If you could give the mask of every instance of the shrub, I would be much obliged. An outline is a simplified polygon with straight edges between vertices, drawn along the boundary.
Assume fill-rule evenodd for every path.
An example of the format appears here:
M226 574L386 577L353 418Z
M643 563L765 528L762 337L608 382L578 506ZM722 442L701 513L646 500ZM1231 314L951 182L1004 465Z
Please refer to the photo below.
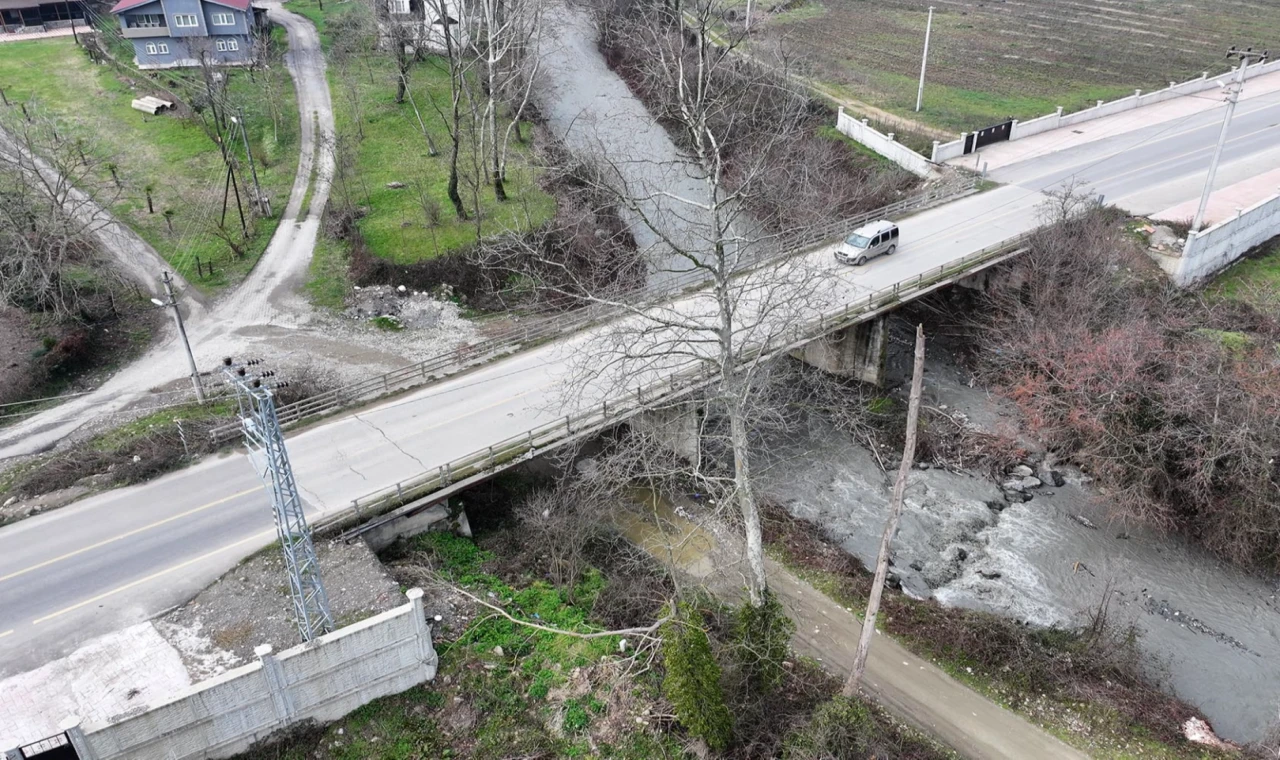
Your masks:
M784 752L786 760L862 760L869 757L878 757L874 747L877 728L866 705L856 700L837 696L819 707L806 727L794 733L787 743Z
M702 738L712 749L723 749L728 745L732 735L733 719L725 703L720 684L721 670L713 655L708 638L695 611L687 605L680 604L675 618L661 627L662 651L666 670L662 688L665 695L673 705L677 719L691 735Z
M766 590L763 604L759 608L746 603L738 610L734 633L737 655L747 675L756 687L764 691L772 691L780 685L784 676L783 663L790 651L790 641L796 627L786 614L775 594L770 590Z

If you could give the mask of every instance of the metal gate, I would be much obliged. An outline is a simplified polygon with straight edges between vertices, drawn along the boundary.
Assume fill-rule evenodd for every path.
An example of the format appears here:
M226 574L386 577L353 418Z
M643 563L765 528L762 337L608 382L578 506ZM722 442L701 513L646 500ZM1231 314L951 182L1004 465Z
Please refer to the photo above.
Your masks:
M61 733L24 746L8 753L9 760L79 760L79 756L66 733Z
M964 154L969 154L987 145L1009 140L1011 135L1013 119L1009 118L1005 121L970 134L965 136Z

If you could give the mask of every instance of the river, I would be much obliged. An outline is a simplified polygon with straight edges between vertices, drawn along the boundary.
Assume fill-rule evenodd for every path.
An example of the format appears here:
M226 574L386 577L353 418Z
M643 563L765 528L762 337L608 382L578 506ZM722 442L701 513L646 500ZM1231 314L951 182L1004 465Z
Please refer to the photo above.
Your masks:
M711 191L696 163L678 149L665 129L657 123L620 77L609 68L597 47L597 33L590 12L576 3L548 3L539 42L540 71L535 82L535 97L548 127L576 158L597 163L619 201L620 212L649 266L649 284L659 285L695 268L684 252L706 262L716 240L730 235L718 235L708 206ZM733 214L733 230L756 228L744 212Z
M1116 624L1134 624L1151 674L1176 695L1199 707L1220 736L1239 742L1260 739L1280 707L1280 606L1275 583L1240 571L1184 541L1137 526L1108 522L1105 498L1079 472L1060 467L1067 483L1034 489L1031 501L1005 506L998 484L981 475L933 469L913 471L900 529L894 545L894 568L907 592L947 604L992 612L1037 625L1074 627L1099 604L1109 584L1113 590L1109 619ZM888 507L890 483L866 448L816 420L805 430L792 431L768 489L796 516L813 522L866 565L873 566ZM976 426L1007 434L1017 430L1016 413L978 388L971 388L968 376L941 346L931 348L923 403L967 415ZM901 378L909 369L909 337L899 326L890 353L891 376Z

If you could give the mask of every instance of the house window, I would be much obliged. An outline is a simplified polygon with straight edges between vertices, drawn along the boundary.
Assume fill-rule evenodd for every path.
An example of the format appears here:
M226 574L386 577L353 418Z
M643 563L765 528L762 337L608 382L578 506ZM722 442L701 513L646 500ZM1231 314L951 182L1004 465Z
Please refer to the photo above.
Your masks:
M393 14L408 14L410 11L409 0L389 0L389 11Z
M159 54L164 55L169 54L169 46L165 43L160 43L157 45Z
M156 44L152 43L148 43L145 48L148 55L156 55L158 51Z
M163 15L157 14L137 14L128 16L128 26L131 28L157 28L165 26Z
M174 26L182 28L193 28L198 26L197 16L193 14L174 14Z
M235 19L232 13L214 13L212 16L212 25L217 26L235 26Z
M216 43L216 50L220 52L227 52L227 41L223 39L217 39L215 45Z
M238 41L234 39L216 39L216 50L220 52L234 52L239 50Z
M227 50L234 52L239 50L238 41L234 39L228 39L227 42Z

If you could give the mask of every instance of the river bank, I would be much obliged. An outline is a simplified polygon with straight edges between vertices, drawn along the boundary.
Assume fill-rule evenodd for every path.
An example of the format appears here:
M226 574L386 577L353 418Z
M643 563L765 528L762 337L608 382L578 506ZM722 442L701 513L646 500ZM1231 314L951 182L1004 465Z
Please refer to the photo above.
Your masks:
M1234 568L1177 538L1109 520L1106 495L1093 489L1087 477L1068 467L1058 467L1062 484L1027 489L1028 501L1010 503L995 480L980 473L932 468L914 473L894 551L894 572L906 593L950 605L990 612L1037 626L1077 627L1109 592L1112 623L1133 627L1150 678L1175 695L1199 707L1221 736L1241 743L1259 739L1275 718L1280 688L1280 612L1274 584ZM887 509L890 483L870 451L822 422L812 419L806 429L793 431L775 460L788 463L769 472L771 494L794 516L820 526L824 536L867 565L872 565ZM1016 438L1020 428L1016 411L973 382L945 338L931 342L925 385L925 406L967 420L971 426L992 434ZM895 323L889 361L892 388L909 370L909 325ZM1041 456L1034 441L1018 439L1032 461Z

